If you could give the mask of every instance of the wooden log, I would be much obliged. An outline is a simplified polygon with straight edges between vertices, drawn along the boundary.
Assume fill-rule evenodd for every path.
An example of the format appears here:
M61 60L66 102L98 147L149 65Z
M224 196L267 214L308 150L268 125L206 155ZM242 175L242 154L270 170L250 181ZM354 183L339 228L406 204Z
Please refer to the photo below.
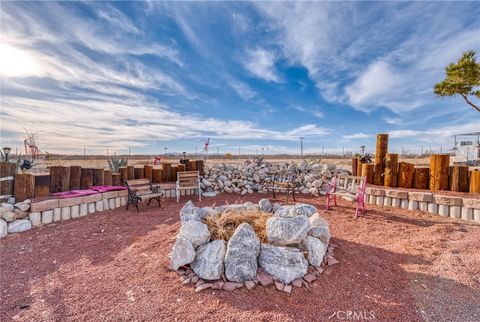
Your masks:
M127 166L128 175L127 176L127 180L133 180L135 176L134 173L134 166Z
M196 168L199 172L199 173L202 177L204 174L204 160L196 160Z
M429 168L425 167L415 167L414 172L414 179L413 188L418 189L429 189Z
M70 166L70 177L69 190L79 190L81 185L81 176L82 168L79 166Z
M134 170L134 178L137 179L143 179L144 177L144 169L143 167L139 168L141 167L135 167Z
M389 138L388 134L378 134L376 144L376 152L374 164L375 165L374 180L374 185L383 185L384 181L385 161L386 154L388 150L388 138Z
M103 186L104 184L104 169L99 169L95 168L94 170L93 168L93 185L96 186Z
M177 165L175 165L171 167L171 172L170 181L175 182L176 182L177 178L177 172L178 170Z
M177 172L185 172L186 170L186 165L184 164L177 164Z
M50 195L50 175L35 175L35 179L34 197L46 197Z
M451 167L450 172L449 183L450 189L451 191L462 192L468 192L469 188L469 170L468 166L460 165L455 165Z
M387 153L385 157L385 163L384 182L384 186L389 187L397 187L398 165L398 154L388 153Z
M145 165L144 168L144 177L150 181L151 182L152 182L153 176L153 166L149 165Z
M104 185L109 186L113 185L112 172L111 170L104 170Z
M51 166L50 169L50 192L53 193L60 192L69 191L70 183L70 167L56 166Z
M126 180L128 180L128 168L126 167L121 167L119 168L120 180L120 185L124 185Z
M16 169L16 165L14 163L4 162L0 162L0 176L1 178L12 177L12 180L8 180L2 181L0 183L0 195L4 196L7 195L13 196L14 194L14 180L13 180L15 173Z
M112 185L115 186L119 186L123 185L122 181L121 180L121 174L119 173L113 173L112 176Z
M166 163L162 163L163 183L164 182L168 182L170 181L171 173L171 163L164 162Z
M352 176L357 176L358 174L359 166L358 168L358 163L359 159L357 158L352 158Z
M163 169L159 169L155 168L152 172L152 183L161 183L163 181L162 170Z
M414 172L414 164L405 162L399 162L398 173L398 187L405 188L412 188L413 186Z
M197 160L191 160L193 161L189 161L189 170L187 171L195 171L197 170L196 161Z
M15 174L14 187L14 195L17 203L34 197L35 189L35 177L31 174L25 173L20 174Z
M374 164L364 163L362 166L362 171L361 176L366 177L366 180L368 184L373 184L374 172Z
M470 183L469 192L472 193L480 193L480 171L476 170L470 172Z
M449 180L449 175L450 155L446 154L437 154L435 155L431 155L430 160L430 181L429 183L431 191L448 190Z
M82 168L81 179L81 189L89 189L92 185L93 187L93 169L89 168Z

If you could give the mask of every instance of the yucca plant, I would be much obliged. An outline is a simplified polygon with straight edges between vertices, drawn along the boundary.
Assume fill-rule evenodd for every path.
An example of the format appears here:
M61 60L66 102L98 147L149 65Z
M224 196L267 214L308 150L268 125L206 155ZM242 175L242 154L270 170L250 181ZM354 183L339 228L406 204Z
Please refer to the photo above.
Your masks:
M117 173L119 172L119 168L122 167L127 166L128 162L128 160L124 159L118 159L114 156L110 160L106 160L108 161L109 168L112 172L113 173Z

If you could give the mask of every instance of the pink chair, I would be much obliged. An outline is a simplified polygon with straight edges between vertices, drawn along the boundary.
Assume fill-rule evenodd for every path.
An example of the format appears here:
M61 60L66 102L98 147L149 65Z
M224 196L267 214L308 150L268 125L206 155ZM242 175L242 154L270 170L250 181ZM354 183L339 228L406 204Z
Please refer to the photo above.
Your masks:
M356 204L355 218L357 218L360 210L363 214L366 210L365 203L366 177L344 176L335 176L331 182L328 186L328 190L326 194L327 199L326 202L326 210L329 210L331 202L333 202L334 206L337 206L337 201L336 199L337 195L353 199Z

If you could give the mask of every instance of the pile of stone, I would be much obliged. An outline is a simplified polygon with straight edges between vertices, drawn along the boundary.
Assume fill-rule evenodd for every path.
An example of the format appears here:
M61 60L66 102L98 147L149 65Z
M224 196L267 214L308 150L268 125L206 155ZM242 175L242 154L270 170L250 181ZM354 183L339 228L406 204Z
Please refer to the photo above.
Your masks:
M342 169L338 169L335 164L321 164L317 161L303 161L298 164L291 162L271 162L261 159L247 160L239 164L214 164L206 168L205 173L201 181L201 188L207 196L213 196L219 192L244 194L256 192L264 193L266 185L270 182L275 172L289 172L297 174L297 191L305 194L324 195L328 188L327 185L331 178L338 174L351 174L348 170Z
M0 239L8 234L6 233L14 233L26 231L32 227L30 220L28 219L30 206L30 200L28 199L21 202L15 203L15 198L11 198L6 202L2 202L0 206Z
M302 203L288 206L273 205L266 199L261 199L258 204L251 203L199 208L195 207L191 201L187 202L180 212L181 227L171 254L171 268L179 272L183 284L195 284L197 292L207 289L213 289L230 291L244 287L250 290L259 284L263 286L274 285L279 290L291 293L293 287L308 287L324 270L323 266L338 263L333 256L334 246L328 244L331 237L327 221L322 218L314 206ZM208 226L202 221L209 216L218 216L223 213L240 213L244 211L257 211L273 214L267 219L266 228L268 243L261 243L252 226L247 223L240 224L228 242L221 240L212 240Z

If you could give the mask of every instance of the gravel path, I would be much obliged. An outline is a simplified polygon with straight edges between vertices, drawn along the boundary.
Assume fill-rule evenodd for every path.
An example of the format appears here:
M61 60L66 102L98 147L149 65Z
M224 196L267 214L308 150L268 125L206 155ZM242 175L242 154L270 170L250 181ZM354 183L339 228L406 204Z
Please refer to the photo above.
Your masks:
M480 225L402 209L372 206L364 217L353 220L353 204L342 200L334 210L323 212L325 198L299 198L299 201L315 204L330 223L333 236L332 242L338 246L334 254L341 264L330 266L308 289L295 289L292 295L276 291L274 287L236 290L232 293L210 290L194 294L194 286L181 286L178 274L168 269L169 261L168 255L179 227L178 212L182 204L167 200L161 210L153 206L142 206L140 215L133 211L115 210L45 226L22 234L10 235L0 241L1 296L0 305L0 320L66 321L70 320L93 321L143 320L188 321L224 320L263 321L327 321L344 320L348 311L381 321L480 321ZM241 198L231 195L223 195L214 199L206 199L196 205L234 203ZM252 195L240 200L257 202L262 196Z

